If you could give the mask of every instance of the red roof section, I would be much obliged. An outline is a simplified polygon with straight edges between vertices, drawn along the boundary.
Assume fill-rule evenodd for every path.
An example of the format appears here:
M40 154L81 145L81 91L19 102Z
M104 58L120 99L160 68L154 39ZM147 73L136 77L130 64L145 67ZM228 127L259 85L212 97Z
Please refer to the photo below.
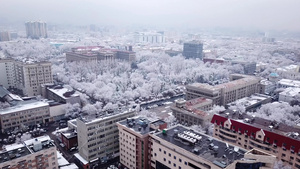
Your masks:
M292 149L291 148L291 146L292 146L296 147L294 149L295 152L299 152L300 146L300 141L286 136L275 133L271 131L265 130L263 130L265 134L264 141L269 143L272 144L275 142L278 147L284 147L288 150ZM249 124L237 121L233 119L230 119L230 120L232 124L230 129L236 131L237 133L240 129L240 131L243 135L247 130L247 134L250 138L251 134L255 139L256 132L262 129L252 126ZM228 118L215 114L212 119L211 122L211 123L224 126L224 122L228 120ZM285 146L283 145L285 142Z

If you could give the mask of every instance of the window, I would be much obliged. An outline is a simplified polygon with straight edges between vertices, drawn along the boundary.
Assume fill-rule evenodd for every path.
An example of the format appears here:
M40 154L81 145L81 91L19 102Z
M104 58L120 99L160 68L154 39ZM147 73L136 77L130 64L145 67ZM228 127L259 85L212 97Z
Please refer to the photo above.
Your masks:
M258 135L258 138L262 138L262 136L260 135Z
M161 152L161 148L159 148L160 153Z
M169 157L171 157L171 153L169 153Z
M183 162L182 161L179 157L179 162Z
M171 164L171 161L169 159L168 163Z
M154 152L154 156L157 156L156 152L155 154Z
M176 167L176 164L174 162L173 166Z
M181 166L179 166L178 169L181 169Z
M174 156L174 159L176 159L176 156Z
M164 154L166 154L166 151L164 151Z
M166 158L164 158L164 161L166 161Z
M187 165L187 162L185 160L185 165Z

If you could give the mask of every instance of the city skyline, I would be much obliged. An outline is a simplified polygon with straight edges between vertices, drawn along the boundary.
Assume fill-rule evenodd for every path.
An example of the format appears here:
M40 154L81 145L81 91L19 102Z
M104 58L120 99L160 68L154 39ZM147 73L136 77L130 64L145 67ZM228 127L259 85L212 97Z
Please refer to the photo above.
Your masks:
M283 2L278 0L274 1L269 0L263 1L238 1L234 0L220 1L195 1L191 0L182 2L178 0L174 1L167 0L161 1L155 0L150 3L135 0L123 1L118 0L99 2L94 0L86 1L76 0L78 1L60 1L56 0L49 2L32 0L24 2L14 1L5 1L1 2L0 13L1 24L16 23L22 23L33 20L42 20L48 23L61 24L68 24L81 25L92 24L111 25L116 26L120 25L124 26L144 25L164 27L180 27L187 28L191 27L210 28L218 27L248 29L273 30L279 30L300 31L300 24L296 21L299 17L298 8L300 2L295 0L290 0Z

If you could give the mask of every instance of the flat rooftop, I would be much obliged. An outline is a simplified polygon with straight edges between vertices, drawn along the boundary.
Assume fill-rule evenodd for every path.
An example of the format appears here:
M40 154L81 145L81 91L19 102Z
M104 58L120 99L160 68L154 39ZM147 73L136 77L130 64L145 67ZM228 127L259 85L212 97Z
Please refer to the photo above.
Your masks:
M104 120L111 118L112 118L125 114L129 114L134 112L135 111L130 109L128 110L115 110L109 113L107 112L101 112L101 114L92 114L80 117L80 118L77 119L80 120L87 124L92 123L94 123Z
M300 87L300 81L287 79L282 79L278 81L278 84L289 86L294 87Z
M285 90L281 92L280 95L292 96L296 96L296 95L300 94L300 88L292 87L288 87L290 88L283 89Z
M17 102L17 104L15 105L1 110L0 113L2 115L16 112L23 111L27 110L34 109L42 107L49 106L49 104L47 102L43 101L32 100L29 100L25 101L21 101Z
M231 106L242 105L246 107L248 107L256 104L260 102L264 101L268 99L272 99L271 98L270 96L256 93L257 94L254 94L248 97L245 97L241 99L235 101L228 104L227 105L227 106Z
M51 139L48 135L44 135L46 136L42 136L28 140L24 141L24 143L32 152L36 152L46 149L48 149L55 146ZM40 146L35 146L38 144L40 144Z
M72 138L77 137L77 132L76 134L75 130L70 129L72 130L69 129L67 130L61 131L61 134L68 139Z
M14 144L5 146L4 150L0 152L0 163L4 163L4 162L13 160L17 158L23 157L27 155L35 153L35 152L50 148L55 146L49 136L43 136L36 138L25 141L23 142L25 143L18 144Z
M246 152L246 150L233 146L227 143L223 142L205 134L196 132L186 127L179 125L168 129L165 133L163 132L155 133L156 136L172 144L200 157L201 158L209 161L215 165L224 168L236 160L241 160ZM180 150L178 153L181 154Z
M0 163L2 163L13 160L17 158L23 157L29 154L31 154L30 150L23 144L12 144L14 145L5 146L8 148L4 148L7 150L5 152L5 150L1 152L0 153Z
M66 99L72 97L78 97L79 95L77 91L71 90L66 87L62 86L54 86L53 88L49 88L51 87L47 88L47 89L58 96L64 99Z
M142 135L148 134L151 130L150 129L150 124L149 126L150 121L147 118L143 117L135 117L128 119L118 122L120 124L127 127L128 128L129 128L137 133L140 133Z

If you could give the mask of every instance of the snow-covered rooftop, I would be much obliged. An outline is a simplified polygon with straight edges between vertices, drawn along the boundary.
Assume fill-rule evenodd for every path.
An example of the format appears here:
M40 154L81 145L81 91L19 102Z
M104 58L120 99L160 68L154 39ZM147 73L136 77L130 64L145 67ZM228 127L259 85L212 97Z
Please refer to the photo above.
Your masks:
M87 159L86 161L82 156L79 155L81 154L75 153L74 155L77 159L81 161L83 165L89 164L88 163Z
M70 89L66 87L61 87L63 88L48 88L48 90L54 93L60 97L64 99L67 99L67 97L63 95L67 92L71 92L73 90L70 90ZM76 90L75 93L72 94L68 97L75 97L79 96L78 92Z
M59 168L61 166L65 166L70 164L62 155L61 153L57 151L57 156L58 164Z
M271 98L271 97L266 95L255 93L257 94L254 94L248 97L245 97L241 99L235 101L228 104L228 106L242 105L246 107L256 104L267 99Z
M46 141L50 141L52 139L47 135L43 136L42 136L28 140L24 141L24 142L26 146L32 145L34 142L38 141L42 142Z
M300 88L290 87L288 88L287 88L279 94L281 95L292 96L293 97L299 94L300 94Z
M278 81L278 84L292 87L300 87L300 81L287 79L280 79L282 80Z
M0 113L0 114L4 115L2 114L7 114L21 111L33 109L42 107L49 106L49 104L47 102L34 100L30 100L26 101L22 101L18 102L15 106L12 106L1 110Z

